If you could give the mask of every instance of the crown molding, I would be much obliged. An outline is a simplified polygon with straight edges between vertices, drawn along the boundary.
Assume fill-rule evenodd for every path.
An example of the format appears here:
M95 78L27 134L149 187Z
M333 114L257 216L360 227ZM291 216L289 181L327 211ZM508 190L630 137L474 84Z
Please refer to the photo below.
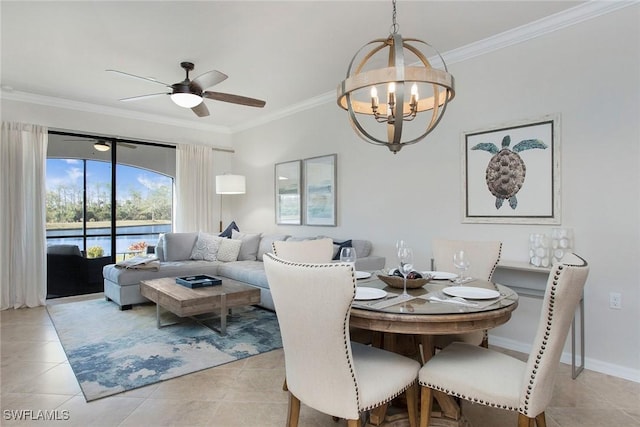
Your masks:
M195 129L222 134L231 134L230 128L191 121L178 119L160 115L138 112L95 104L42 95L19 91L11 91L3 90L0 93L0 99L27 103L65 109L113 116L128 119L150 122L156 124L162 124L185 128Z
M332 91L292 105L261 117L261 118L231 128L231 132L234 133L254 128L285 117L326 104L330 102L335 102L336 98L336 92Z
M104 114L124 118L144 121L225 134L232 134L260 126L328 103L335 102L336 94L334 90L292 105L232 128L212 125L158 115L137 112L94 104L16 91L4 91L0 93L0 99L5 99L60 108ZM640 3L638 0L620 1L591 0L577 6L530 23L441 54L448 64L458 63L536 38L573 25Z
M447 52L443 56L447 64L457 63L496 51L504 48L528 41L609 13L638 3L638 0L628 1L614 1L592 0L585 3L527 24L478 41Z

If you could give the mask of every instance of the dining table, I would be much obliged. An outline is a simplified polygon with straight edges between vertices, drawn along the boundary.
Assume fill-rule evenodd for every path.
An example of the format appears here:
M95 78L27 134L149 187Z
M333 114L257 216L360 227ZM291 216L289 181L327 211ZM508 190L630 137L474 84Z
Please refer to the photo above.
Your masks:
M401 296L403 289L388 285L379 278L388 273L380 272L358 272L356 296L352 304L350 316L350 328L372 331L374 336L373 345L395 352L407 351L397 344L401 338L411 337L416 346L413 356L423 363L427 363L436 350L434 338L439 335L461 334L477 331L485 331L503 324L507 322L518 305L518 294L508 287L500 284L478 279L468 279L464 284L457 284L451 280L440 280L432 279L422 286L407 290L408 295ZM434 392L439 409L432 415L431 426L457 427L466 425L457 401L444 393ZM384 405L370 412L369 425L374 426L386 425L401 426L402 422L395 422L387 415L388 405Z

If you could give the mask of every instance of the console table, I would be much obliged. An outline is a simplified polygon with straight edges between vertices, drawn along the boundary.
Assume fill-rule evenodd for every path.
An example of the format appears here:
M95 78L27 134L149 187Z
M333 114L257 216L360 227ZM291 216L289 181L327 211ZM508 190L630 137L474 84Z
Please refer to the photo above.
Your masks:
M580 328L580 365L576 367L576 318L575 313L571 328L572 378L575 379L583 370L585 366L585 361L584 304L584 294L583 294L578 307L580 318L579 322ZM498 264L497 269L526 273L543 274L547 276L551 271L551 267L537 267L525 262L502 260ZM509 283L509 287L518 293L519 295L540 298L544 298L545 289Z

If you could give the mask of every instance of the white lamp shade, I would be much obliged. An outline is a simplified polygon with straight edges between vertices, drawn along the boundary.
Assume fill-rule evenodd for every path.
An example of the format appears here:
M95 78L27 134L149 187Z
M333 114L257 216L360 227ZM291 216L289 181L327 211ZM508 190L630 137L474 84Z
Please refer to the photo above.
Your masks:
M228 174L224 175L220 175L216 176L216 194L245 194L246 190L246 181L245 176L239 175L233 175Z

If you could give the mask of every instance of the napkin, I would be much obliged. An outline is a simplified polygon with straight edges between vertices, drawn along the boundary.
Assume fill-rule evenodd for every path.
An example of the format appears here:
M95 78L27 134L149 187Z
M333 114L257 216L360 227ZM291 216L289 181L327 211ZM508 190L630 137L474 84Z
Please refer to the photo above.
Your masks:
M411 297L407 298L398 296L394 296L394 297L371 303L354 302L354 306L360 306L365 307L370 309L379 310L398 304L410 301L417 297Z
M433 302L444 303L448 303L455 304L472 307L477 307L480 305L475 302L471 302L459 297L446 297L433 294L426 296L426 299Z

